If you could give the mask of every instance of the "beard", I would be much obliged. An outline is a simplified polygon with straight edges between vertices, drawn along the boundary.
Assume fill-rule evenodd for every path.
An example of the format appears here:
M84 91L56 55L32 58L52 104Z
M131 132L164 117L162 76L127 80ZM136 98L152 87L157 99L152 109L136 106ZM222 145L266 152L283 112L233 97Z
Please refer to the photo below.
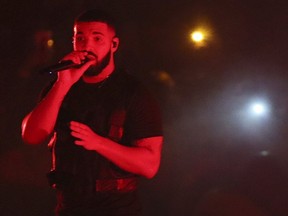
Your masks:
M92 65L85 71L84 75L87 76L95 76L101 73L105 67L109 64L111 57L111 49L104 57L100 62L96 62L98 63L94 65Z

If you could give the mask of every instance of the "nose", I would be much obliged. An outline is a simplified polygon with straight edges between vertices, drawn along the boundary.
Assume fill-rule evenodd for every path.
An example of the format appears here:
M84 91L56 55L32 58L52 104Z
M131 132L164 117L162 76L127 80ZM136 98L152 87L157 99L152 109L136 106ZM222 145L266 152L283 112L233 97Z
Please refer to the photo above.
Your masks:
M86 38L86 39L82 41L81 46L81 50L90 51L91 51L92 45L91 43L93 42L88 38Z

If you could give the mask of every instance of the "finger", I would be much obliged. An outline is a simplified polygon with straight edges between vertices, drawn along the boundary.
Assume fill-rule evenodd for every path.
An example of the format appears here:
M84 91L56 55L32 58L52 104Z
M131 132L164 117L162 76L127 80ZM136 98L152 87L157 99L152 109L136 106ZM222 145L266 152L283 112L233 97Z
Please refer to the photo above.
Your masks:
M83 129L77 126L75 126L71 125L70 128L71 131L79 133L83 131Z
M87 136L86 134L81 133L73 131L70 132L72 133L70 133L72 137L77 138L75 139L85 140Z
M85 130L84 128L77 125L70 125L70 129L74 131L78 131L79 132Z
M74 145L81 146L87 150L94 150L93 146L89 145L87 145L87 143L85 141L77 140L74 142L76 144Z
M71 133L74 132L76 134L80 134L84 136L88 136L89 132L90 131L79 127L70 126L72 127L70 127Z
M92 53L85 51L77 51L73 53L75 54L73 55L72 55L75 61L75 63L79 63L77 64L81 65L84 64L82 65L88 67L92 64L95 64L95 60L97 60L97 56ZM89 63L89 64L86 63L90 62Z
M84 146L84 142L81 140L75 140L74 143L75 144L79 146Z
M97 63L97 59L87 59L89 60L85 59L85 62L81 68L81 69L86 70L91 66L96 64Z
M64 57L61 61L65 61L69 60L74 62L74 63L78 64L82 61L81 60L79 56L80 55L75 52L71 52L73 53L70 53Z
M74 121L70 121L69 124L70 129L71 127L76 128L84 128L84 125L78 122Z
M77 127L83 129L87 129L88 127L88 126L79 122L73 121L70 122L70 127Z

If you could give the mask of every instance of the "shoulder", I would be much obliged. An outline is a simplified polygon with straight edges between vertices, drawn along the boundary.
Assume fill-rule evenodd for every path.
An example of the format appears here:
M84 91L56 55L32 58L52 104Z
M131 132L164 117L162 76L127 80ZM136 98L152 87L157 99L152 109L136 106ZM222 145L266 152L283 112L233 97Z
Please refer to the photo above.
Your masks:
M128 71L124 69L117 69L119 70L115 71L114 78L114 80L120 84L121 84L128 88L138 88L142 86L143 87L142 83L141 83L137 77L133 75Z
M111 76L110 88L117 90L119 94L125 95L127 97L131 99L137 99L135 100L145 97L151 97L152 95L148 88L143 84L139 78L125 70L117 70L113 76L112 78Z

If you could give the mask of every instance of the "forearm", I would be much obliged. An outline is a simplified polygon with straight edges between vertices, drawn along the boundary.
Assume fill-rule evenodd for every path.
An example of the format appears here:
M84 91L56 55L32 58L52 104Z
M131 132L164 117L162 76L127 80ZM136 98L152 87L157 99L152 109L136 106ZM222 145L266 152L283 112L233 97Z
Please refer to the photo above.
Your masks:
M33 110L33 111L26 116L22 123L22 136L24 141L31 144L38 144L44 141L52 132L54 128L60 107L64 98L70 87L66 86L59 82L56 82L46 96Z
M72 123L71 127L72 131L71 133L76 139L75 144L78 145L83 146L85 149L95 151L112 162L123 170L149 178L151 178L157 173L160 163L160 159L162 146L163 136L153 137L136 140L131 147L121 145L107 138L100 136L96 134L90 129L85 126L78 123Z
M154 158L156 156L152 154L158 154L145 147L129 147L117 144L111 140L107 139L100 144L97 150L98 154L99 153L124 170L133 173L150 178L151 178L157 173L159 166L159 160Z

